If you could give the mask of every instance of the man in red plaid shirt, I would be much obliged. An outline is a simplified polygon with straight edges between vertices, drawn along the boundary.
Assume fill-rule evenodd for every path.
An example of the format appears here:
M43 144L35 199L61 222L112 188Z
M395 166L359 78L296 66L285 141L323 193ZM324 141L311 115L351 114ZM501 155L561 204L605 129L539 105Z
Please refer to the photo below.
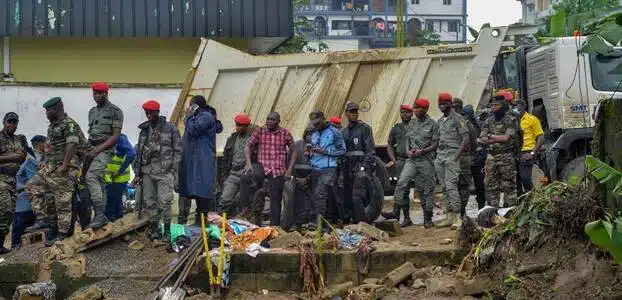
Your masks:
M245 171L252 172L251 154L253 149L257 148L258 162L263 166L264 174L268 178L268 183L270 202L270 226L280 226L281 212L281 204L285 179L291 179L292 170L296 160L297 155L294 146L294 140L291 134L287 129L280 127L280 115L276 112L272 112L267 116L266 126L259 128L254 131L245 148L245 154L246 162ZM290 159L289 164L285 165L289 150Z

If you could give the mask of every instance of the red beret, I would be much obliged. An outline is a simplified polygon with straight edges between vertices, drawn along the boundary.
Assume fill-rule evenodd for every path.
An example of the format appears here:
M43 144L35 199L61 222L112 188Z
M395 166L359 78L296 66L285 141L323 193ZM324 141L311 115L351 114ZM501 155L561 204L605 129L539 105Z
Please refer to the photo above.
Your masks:
M414 101L416 107L425 108L429 108L429 104L430 104L428 99L424 98L419 98Z
M503 99L509 103L511 103L513 100L513 94L511 92L504 90L505 91L500 91L496 93L496 96L503 97Z
M96 82L91 85L93 91L103 92L107 92L109 91L109 87L107 83L103 82Z
M341 118L337 116L334 116L330 117L328 121L331 123L336 124L341 124L342 122L342 118Z
M154 100L148 100L142 106L144 110L149 111L159 111L160 109L160 105L158 101Z
M453 98L451 94L446 92L442 92L438 94L438 101L441 102L451 102Z
M241 114L237 114L234 118L234 121L236 125L249 125L251 122L251 117L243 113L239 113Z
M411 107L413 106L404 104L400 106L400 110L404 110L411 111L414 109Z

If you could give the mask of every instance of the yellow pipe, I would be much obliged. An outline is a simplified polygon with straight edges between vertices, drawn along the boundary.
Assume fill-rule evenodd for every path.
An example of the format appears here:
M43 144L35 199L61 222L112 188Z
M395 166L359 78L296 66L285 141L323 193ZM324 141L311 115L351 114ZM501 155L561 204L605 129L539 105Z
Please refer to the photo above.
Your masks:
M218 260L218 271L217 284L219 287L222 286L222 273L224 258L224 247L226 219L226 212L223 212L222 219L222 229L220 239L219 259Z
M213 274L212 267L210 259L210 254L208 246L208 242L205 223L205 217L203 213L201 213L202 236L203 240L203 245L205 250L206 256L206 267L208 270L210 286L212 286L215 282Z

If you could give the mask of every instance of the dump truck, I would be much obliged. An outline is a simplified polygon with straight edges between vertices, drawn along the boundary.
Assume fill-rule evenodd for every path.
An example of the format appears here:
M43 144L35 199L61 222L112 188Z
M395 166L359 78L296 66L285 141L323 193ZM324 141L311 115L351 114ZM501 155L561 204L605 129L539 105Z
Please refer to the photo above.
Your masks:
M564 37L555 39L548 43L536 45L527 45L501 52L496 61L491 77L492 89L510 89L518 92L518 97L526 101L530 112L539 118L545 132L544 156L540 163L545 175L551 180L572 181L583 176L585 172L585 155L592 153L591 143L593 138L594 114L603 99L622 98L620 87L622 79L622 47L607 55L581 53L580 49L587 37Z
M393 190L391 179L397 178L394 169L387 170L382 162L387 161L386 144L391 128L400 121L399 105L410 104L418 97L430 98L432 104L428 113L436 120L440 115L435 100L439 92L449 92L475 107L490 96L485 91L496 57L504 45L508 27L483 28L475 43L353 51L254 56L226 46L212 40L203 39L171 117L172 121L183 131L183 113L192 95L203 95L216 110L225 130L217 138L216 147L219 152L223 149L227 137L235 130L233 116L240 112L248 113L256 124L262 125L270 111L278 111L281 115L281 126L288 128L296 138L301 138L304 130L307 126L309 113L317 109L324 111L327 116L343 115L346 102L356 102L360 105L359 118L372 127L377 148L378 163L376 172L386 192L391 194Z

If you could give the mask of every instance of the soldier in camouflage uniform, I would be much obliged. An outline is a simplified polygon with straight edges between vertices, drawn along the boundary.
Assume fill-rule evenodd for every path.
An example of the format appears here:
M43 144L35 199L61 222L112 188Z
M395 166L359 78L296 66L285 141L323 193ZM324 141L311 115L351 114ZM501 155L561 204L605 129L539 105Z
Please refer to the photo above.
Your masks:
M6 236L9 232L9 228L15 211L15 206L17 197L16 190L16 181L15 177L20 167L26 156L25 148L27 144L25 136L15 134L19 120L17 113L9 112L3 117L3 128L0 132L0 255L11 251L3 246Z
M45 153L44 163L36 174L26 185L25 189L33 204L33 211L37 215L50 220L51 233L46 237L46 245L51 245L57 240L62 240L68 236L72 226L72 202L75 189L78 179L78 170L83 165L86 146L86 139L79 125L65 113L63 103L60 97L55 97L42 104L50 123L47 134L48 142L50 147L49 152Z
M461 171L460 164L461 156L467 152L469 142L469 131L466 125L465 119L459 114L453 111L452 104L453 96L448 93L439 93L438 98L439 109L442 114L438 122L439 127L438 136L439 143L435 165L436 172L443 191L445 206L448 215L447 219L438 225L438 227L450 227L455 230L461 226L461 219L456 216L461 211L460 198L458 188L458 182Z
M488 198L488 205L498 207L500 203L500 193L504 192L504 201L511 205L516 205L516 200L517 196L516 191L517 186L516 181L516 164L514 152L514 139L516 135L516 122L510 114L508 114L509 106L503 95L496 95L493 101L492 110L492 114L484 123L478 142L487 146L488 154L485 170L485 182L486 194Z
M109 88L106 83L94 83L92 87L94 99L97 105L90 110L88 116L89 125L88 134L88 142L91 150L88 153L89 165L85 175L87 185L89 189L95 214L93 221L88 226L96 230L109 222L104 213L107 196L106 195L106 183L104 177L106 167L110 162L115 152L115 147L121 134L124 116L122 110L113 104L108 99L108 92Z
M464 217L466 213L466 209L470 196L470 185L472 181L471 164L476 150L476 146L471 147L460 156L460 175L458 181L458 188L461 208L460 211L460 218ZM476 138L477 140L478 135L475 128L473 126L468 120L463 111L463 101L459 98L454 98L452 102L453 110L464 117L466 121L466 126L469 132L470 141L477 143Z
M135 183L139 182L143 185L142 190L145 207L150 219L150 240L160 240L166 243L170 243L171 203L174 191L178 183L178 170L181 160L181 137L177 127L166 121L165 117L159 115L160 105L156 100L149 100L142 105L148 120L138 126L140 130L136 163L138 174L135 179ZM164 235L160 235L160 222L164 222Z
M391 129L387 143L387 153L390 160L386 165L387 168L395 167L395 172L399 177L408 159L407 149L407 140L406 136L409 129L413 113L411 105L400 105L400 115L402 122L395 124L393 128ZM410 208L410 189L405 186L402 190L402 195L396 195L396 197L403 197L403 199L394 201L393 212L383 212L382 216L387 219L400 219L400 209L403 210L404 215L404 219L400 226L405 227L412 225L412 222L409 216ZM403 205L402 207L399 206L400 200Z

